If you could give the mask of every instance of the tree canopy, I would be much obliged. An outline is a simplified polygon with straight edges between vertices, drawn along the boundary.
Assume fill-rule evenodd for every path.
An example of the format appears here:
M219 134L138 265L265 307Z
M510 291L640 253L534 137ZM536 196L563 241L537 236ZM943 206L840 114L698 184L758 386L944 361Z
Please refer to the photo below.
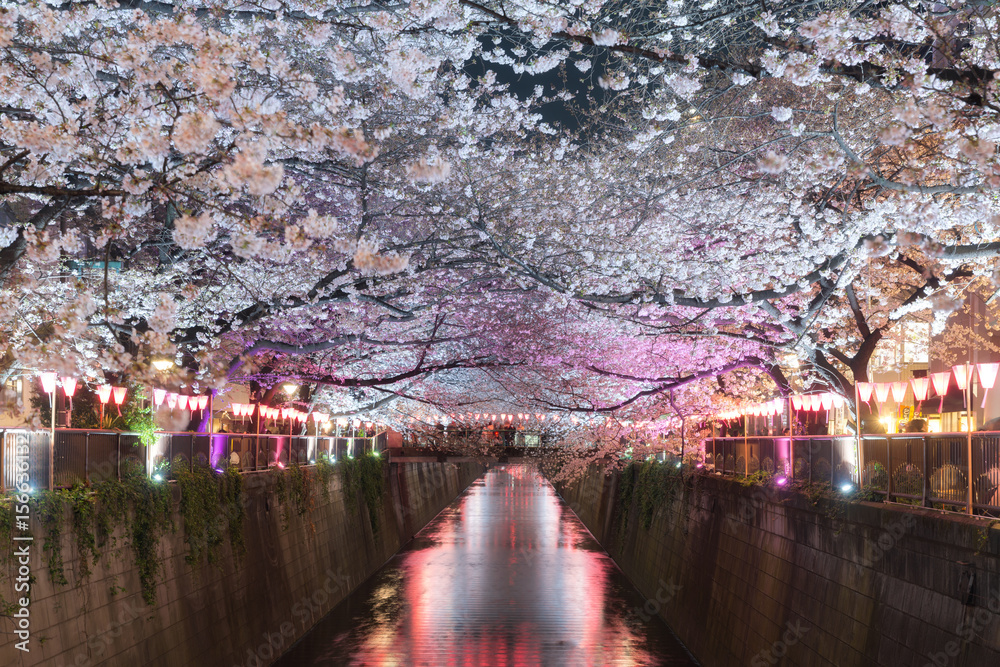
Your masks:
M942 325L969 286L993 285L1000 229L997 8L982 2L667 2L415 0L411 2L75 0L16 2L0 0L0 377L51 369L96 381L111 374L201 391L250 382L266 388L288 379L311 385L317 402L340 414L364 409L403 427L414 414L544 411L580 419L595 415L638 421L703 413L733 400L788 392L783 365L794 356L809 378L851 398L879 342L907 317ZM167 381L150 364L163 354L179 362Z

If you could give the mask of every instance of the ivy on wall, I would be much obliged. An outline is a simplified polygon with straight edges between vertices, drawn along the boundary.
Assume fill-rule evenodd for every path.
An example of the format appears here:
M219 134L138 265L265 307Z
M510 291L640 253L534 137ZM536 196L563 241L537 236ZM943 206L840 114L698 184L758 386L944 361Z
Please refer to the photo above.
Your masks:
M380 526L382 499L386 491L385 478L385 460L376 456L364 456L354 459L350 458L340 461L340 471L342 476L344 492L348 508L354 512L357 508L357 503L359 496L363 499L368 510L369 520L373 533L378 533Z
M158 546L164 534L174 531L172 483L148 478L140 463L122 465L121 479L111 479L88 486L78 485L70 489L40 492L30 500L44 530L43 552L50 581L61 586L68 585L62 549L67 507L78 557L75 571L77 585L87 580L104 555L114 551L122 528L138 572L143 599L150 605L156 604L156 585L163 568ZM180 495L179 511L188 552L185 560L194 567L203 561L218 563L219 548L227 534L234 555L240 557L246 552L245 531L247 497L244 488L245 478L234 466L220 473L207 465L174 460L170 471ZM283 504L283 519L286 530L292 514L302 517L314 510L317 482L325 499L329 499L329 486L336 468L340 468L348 507L356 510L359 497L365 500L373 533L379 531L382 501L387 489L385 482L385 461L373 455L334 463L322 458L315 467L294 465L286 469L272 468L274 496ZM9 544L13 528L13 506L10 499L0 498L0 540ZM0 616L12 613L15 607L0 596ZM0 582L9 575L4 553L0 555Z

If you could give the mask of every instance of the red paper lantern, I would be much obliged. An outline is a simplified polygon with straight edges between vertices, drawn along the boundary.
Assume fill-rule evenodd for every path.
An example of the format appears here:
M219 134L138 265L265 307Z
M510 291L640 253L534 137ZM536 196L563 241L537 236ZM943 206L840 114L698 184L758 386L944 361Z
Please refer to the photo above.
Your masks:
M126 396L127 391L127 387L113 387L113 397L116 404L120 406L123 402Z

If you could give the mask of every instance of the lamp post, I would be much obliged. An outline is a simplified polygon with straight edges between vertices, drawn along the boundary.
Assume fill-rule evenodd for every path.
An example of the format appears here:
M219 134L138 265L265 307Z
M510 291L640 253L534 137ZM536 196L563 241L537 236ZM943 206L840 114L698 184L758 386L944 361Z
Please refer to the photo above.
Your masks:
M51 408L50 439L48 455L48 490L53 490L54 486L54 458L55 436L55 423L56 419L55 408L55 395L57 374L53 372L44 372L40 374L43 391L49 395Z

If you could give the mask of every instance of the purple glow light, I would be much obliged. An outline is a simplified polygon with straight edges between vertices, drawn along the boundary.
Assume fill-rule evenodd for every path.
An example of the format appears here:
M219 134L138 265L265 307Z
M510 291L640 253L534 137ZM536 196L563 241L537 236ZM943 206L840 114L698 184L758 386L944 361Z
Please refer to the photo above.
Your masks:
M787 482L787 478L783 476L781 477L780 477L775 480L775 484L779 486L784 486Z
M219 464L225 454L227 435L213 435L211 440L210 455L210 463L213 468L218 468Z

